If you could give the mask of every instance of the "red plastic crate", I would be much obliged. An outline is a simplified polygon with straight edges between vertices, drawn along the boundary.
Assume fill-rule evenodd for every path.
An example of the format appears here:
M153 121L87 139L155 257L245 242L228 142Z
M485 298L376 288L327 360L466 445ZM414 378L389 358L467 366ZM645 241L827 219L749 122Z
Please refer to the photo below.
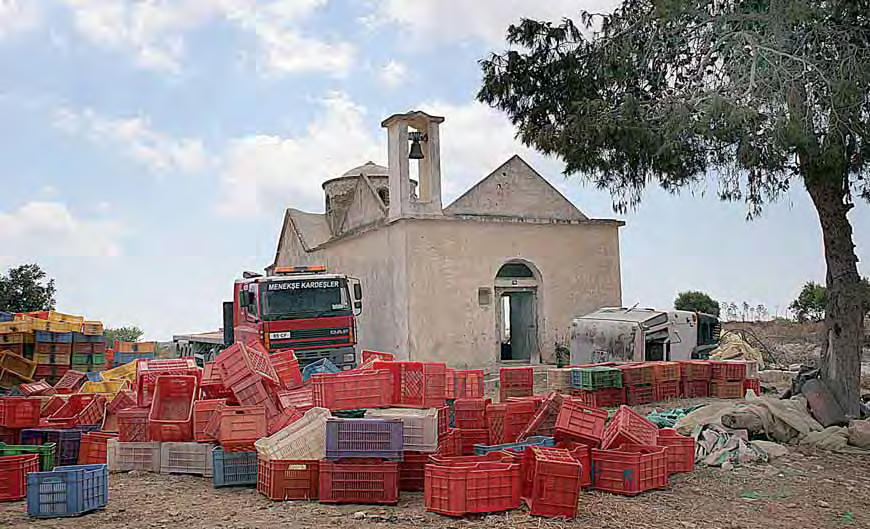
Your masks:
M363 364L373 361L381 361L388 362L395 361L396 356L392 353L381 352L370 350L363 350L361 353L361 360Z
M591 447L581 443L571 442L560 442L556 444L556 448L563 448L568 450L571 455L581 466L581 487L590 487L592 483Z
M108 439L118 438L118 434L103 432L83 432L80 439L79 448L78 465L95 464L107 464L107 443Z
M612 408L617 407L626 403L625 394L625 388L603 388L594 390L571 389L571 396L583 404L589 406L599 408Z
M569 399L565 399L558 413L554 429L555 438L561 441L576 441L594 446L598 446L602 440L608 415L607 411L586 406Z
M499 403L497 404L489 404L486 409L486 416L487 428L489 432L489 440L490 444L495 445L507 443L505 440L505 427L506 417L508 413L508 403Z
M196 398L198 383L197 377L189 375L163 375L156 378L154 389L153 401L148 418L148 432L151 440L161 442L178 442L193 441L193 404Z
M256 339L247 343L237 342L219 354L216 360L216 365L221 371L224 386L231 388L238 383L252 376L262 379L276 386L281 384L269 357L269 352Z
M651 446L655 446L658 430L657 426L627 406L621 406L605 430L601 445L604 450L618 447L623 444L627 443Z
M127 408L117 413L117 418L120 442L146 442L150 441L150 437L148 427L148 417L150 412L150 408Z
M86 373L70 369L70 370L66 372L54 386L57 393L66 394L75 393L79 387L86 379Z
M709 397L709 380L693 380L691 381L683 381L681 385L681 396L685 398L690 398Z
M275 460L267 460L258 457L257 491L272 500L278 501L291 500L306 500L317 499L319 494L319 461Z
M445 406L447 367L441 363L405 362L386 362L376 361L371 367L375 370L386 370L392 375L392 394L390 405L402 407L425 408Z
M24 396L44 396L53 395L58 392L44 380L39 380L39 381L30 383L20 384L19 389Z
M674 381L679 381L681 374L681 367L678 362L664 361L652 362L654 373L655 383Z
M27 474L33 472L39 472L39 454L27 454L23 455L0 457L0 502L7 501L15 501L20 500L26 497L26 492Z
M655 381L655 373L652 365L648 363L631 363L616 366L622 373L622 386L628 386L653 384Z
M552 436L558 414L564 400L571 398L552 392L546 396L540 407L526 427L519 433L517 440L521 441L528 437L537 435Z
M126 390L122 390L117 393L115 397L107 406L107 412L116 414L120 410L137 406L136 395L132 391Z
M157 379L161 376L191 376L195 378L197 388L202 377L201 370L197 367L194 358L184 359L144 359L137 362L136 367L136 381L137 399L139 406L149 406L153 399Z
M281 412L281 406L278 405L276 389L270 383L257 377L251 377L233 385L232 389L235 396L235 400L242 406L255 406L259 405L265 407L267 419L277 418Z
M710 362L699 360L679 361L681 372L681 379L683 382L690 381L710 381L712 374Z
M517 397L509 397L506 402L532 402L534 406L534 411L537 412L541 407L546 396L540 395L529 395L531 396Z
M368 372L348 374L318 374L311 377L315 406L326 408L334 411L389 407L393 390L394 375L388 370L377 370Z
M655 385L648 385L646 386L630 386L625 388L625 398L626 404L631 406L645 404L654 402L655 394Z
M3 427L0 427L0 443L3 443L11 445L16 445L20 444L20 429L16 429Z
M505 402L507 398L529 396L533 395L534 377L534 372L532 367L509 367L500 369L499 380L500 401Z
M11 428L25 428L34 427L39 424L41 407L42 402L39 398L19 397L0 397L0 427Z
M517 441L519 436L528 426L536 414L536 403L531 400L510 400L507 402L508 410L505 420L505 424L503 436L503 443L512 443Z
M435 454L445 457L453 457L462 455L462 440L460 430L456 429L449 429L449 431L445 434L443 436L439 435L439 443L438 448Z
M320 461L320 503L381 504L394 504L398 502L398 463L379 460L358 459L343 461L334 461L324 460Z
M743 389L744 385L744 381L734 381L712 380L709 386L709 396L711 397L723 399L738 399L743 397L744 393Z
M52 396L48 401L42 408L40 412L40 418L46 418L50 416L64 406L66 402L66 400L58 396Z
M743 381L746 377L746 364L743 362L711 361L709 362L711 369L711 380L716 381Z
M618 449L612 450L604 450L592 449L591 454L594 469L593 478L593 488L613 493L628 495L634 495L649 490L666 487L668 483L668 479L666 447L626 444Z
M230 404L237 403L232 391L224 385L221 375L220 369L215 366L214 362L207 362L203 365L201 387L203 398L211 400L216 399L227 399Z
M477 444L489 445L489 433L488 429L458 429L461 445L461 455L474 455L474 445Z
M267 436L267 426L266 411L263 406L220 406L212 416L206 428L206 433L219 441L225 452L242 451L254 451L253 444L256 440Z
M446 399L471 398L480 398L484 396L484 370L465 370L447 369L447 382Z
M429 461L430 454L421 452L405 451L403 455L403 459L399 464L399 491L419 492L424 490L424 470L425 466Z
M211 418L220 407L227 404L227 399L210 399L208 400L199 400L194 402L193 413L193 418L194 440L200 442L208 442L217 440L213 436L205 431Z
M439 437L447 433L450 427L450 409L448 406L444 406L437 409L437 432Z
M314 407L314 403L313 384L307 383L300 387L292 390L285 390L277 392L277 399L280 407L284 409L291 407L295 408L304 413L306 411Z
M268 423L268 435L271 435L283 429L297 421L303 417L304 413L295 407L289 407L283 409L279 415L270 419Z
M285 349L272 353L269 357L277 376L281 386L286 389L292 389L301 386L303 382L302 375L298 361L293 350Z
M754 391L757 396L761 396L761 387L759 379L745 379L743 383L743 393L744 397L747 391L751 389Z
M69 396L65 404L55 412L47 418L47 422L70 427L80 425L102 425L105 416L106 400L104 396L97 394L74 394Z
M668 382L660 382L654 385L654 401L659 402L680 398L680 381L670 381Z
M489 403L489 398L478 398L476 399L458 399L454 401L454 426L461 429L483 429L487 428L486 410Z
M521 502L521 469L519 463L508 463L497 461L483 461L481 462L456 462L452 464L427 464L424 471L424 504L427 511L449 516L462 516L473 513L490 513L517 509Z
M666 428L658 431L657 445L668 447L666 454L668 463L668 473L691 472L694 470L695 451L695 440L691 437L679 435L674 429Z
M531 515L572 519L576 516L582 477L581 464L572 457L568 450L559 448L527 447L522 462L522 473L524 477L524 486L523 497L529 507Z
M70 369L69 365L64 366L54 365L38 365L33 378L36 379L44 379L49 383L55 382L61 378Z

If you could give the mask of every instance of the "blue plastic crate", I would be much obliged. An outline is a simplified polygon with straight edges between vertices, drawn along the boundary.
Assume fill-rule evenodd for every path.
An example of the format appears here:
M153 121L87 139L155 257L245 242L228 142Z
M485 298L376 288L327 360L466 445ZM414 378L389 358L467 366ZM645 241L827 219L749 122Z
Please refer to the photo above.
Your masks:
M14 319L14 314L10 312L0 311L0 322L6 322L13 321Z
M146 353L127 353L115 352L113 360L113 366L117 367L139 359L147 359L149 360L157 358L154 352Z
M47 443L56 443L56 460L57 465L75 465L78 461L78 456L82 432L96 431L100 430L100 425L82 425L70 428L34 428L21 430L21 445L41 445Z
M42 343L55 343L55 333L46 331L34 331L34 338L35 342Z
M547 447L551 447L555 446L555 441L553 437L541 436L532 436L521 442L496 445L490 445L474 444L474 455L485 455L492 452L507 451L514 451L519 452L530 446Z
M342 371L332 362L328 358L323 358L307 365L302 370L302 376L304 382L316 374L336 374Z
M102 380L102 372L92 371L86 372L87 381L96 382L101 382Z
M76 516L105 507L108 499L108 473L106 464L55 467L53 471L29 473L27 477L27 511L29 516L39 518L50 518Z
M222 448L218 447L212 451L213 465L213 484L214 488L228 486L256 486L257 482L258 470L257 452L236 452L226 453Z

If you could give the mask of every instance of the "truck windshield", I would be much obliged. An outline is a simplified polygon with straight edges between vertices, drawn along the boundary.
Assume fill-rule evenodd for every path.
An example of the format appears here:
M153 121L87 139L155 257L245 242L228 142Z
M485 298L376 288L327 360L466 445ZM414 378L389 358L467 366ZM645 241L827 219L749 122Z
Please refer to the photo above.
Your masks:
M334 279L283 281L268 283L261 290L261 318L267 321L334 316L347 316L350 312L350 305L345 281Z

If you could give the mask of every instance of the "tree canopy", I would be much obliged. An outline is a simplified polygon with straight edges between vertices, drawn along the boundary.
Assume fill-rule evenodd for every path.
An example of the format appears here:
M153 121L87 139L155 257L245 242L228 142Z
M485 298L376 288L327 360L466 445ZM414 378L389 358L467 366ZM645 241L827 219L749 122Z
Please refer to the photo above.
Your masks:
M790 304L789 309L794 313L795 319L800 322L809 321L820 321L824 319L828 296L826 286L810 281L803 286L803 288L797 298ZM870 279L864 277L859 286L861 304L864 314L870 313Z
M136 342L140 340L144 334L143 330L136 326L124 326L126 327L111 328L105 329L105 334L107 342L111 343L117 340L127 342Z
M25 264L9 269L6 275L0 274L0 311L17 312L25 312L54 310L56 303L55 297L56 291L54 279L48 278L46 273L36 264Z
M767 202L778 198L796 181L808 192L821 222L827 269L826 345L823 356L822 375L848 413L858 412L862 329L861 309L856 288L860 280L848 212L859 199L870 199L868 143L870 132L870 26L870 0L626 0L612 14L580 14L577 21L566 19L559 22L524 20L508 29L509 50L482 61L483 85L477 97L507 113L523 142L564 161L566 174L581 174L596 186L610 192L617 211L637 205L648 183L672 192L714 180L720 198L746 202L749 216L756 216Z
M720 317L720 304L706 293L698 291L686 291L678 294L674 302L674 308L677 310L682 310L705 313Z

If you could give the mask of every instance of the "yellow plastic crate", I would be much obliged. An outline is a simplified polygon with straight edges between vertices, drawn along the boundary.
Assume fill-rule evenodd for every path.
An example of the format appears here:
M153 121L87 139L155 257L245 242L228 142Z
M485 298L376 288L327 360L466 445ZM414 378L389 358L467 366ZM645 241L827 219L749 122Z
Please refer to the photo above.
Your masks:
M82 333L86 335L90 335L99 336L103 334L104 330L103 323L99 321L84 321L82 325Z
M0 344L31 344L35 342L35 338L33 332L17 332L11 333L0 334Z
M0 322L0 333L29 333L36 329L33 324L33 318L28 318L26 319L16 320L9 322Z
M86 381L81 388L80 393L95 393L107 395L114 395L123 389L129 389L131 384L126 380L105 380L100 382Z
M34 375L37 366L37 362L25 358L11 351L0 351L0 369L5 369L22 376L26 378L32 379Z
M102 372L102 377L104 381L118 381L125 380L130 382L134 382L136 377L136 372L137 362L133 361L109 370L107 370Z
M29 321L32 330L37 331L45 331L64 332L66 331L61 331L57 328L58 324L56 322L52 322L36 318L31 318Z
M39 320L45 323L35 323L34 326L40 326L44 325L45 329L37 329L40 330L45 330L45 331L62 333L75 331L77 333L80 329L80 325L76 324L71 324L67 322L59 322L47 320Z
M72 315L54 311L49 311L48 316L48 320L54 322L73 324L78 328L86 319L82 316Z

